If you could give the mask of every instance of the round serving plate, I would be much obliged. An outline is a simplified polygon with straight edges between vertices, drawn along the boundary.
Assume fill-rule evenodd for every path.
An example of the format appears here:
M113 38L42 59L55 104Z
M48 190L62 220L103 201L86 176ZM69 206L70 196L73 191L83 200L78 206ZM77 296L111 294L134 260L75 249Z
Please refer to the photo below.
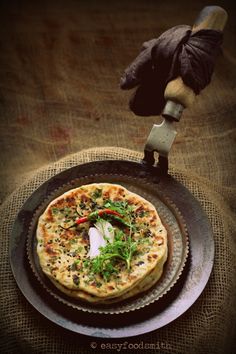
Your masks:
M189 249L187 232L185 223L180 213L174 204L157 190L153 190L152 186L149 182L143 183L143 179L120 175L108 174L96 174L75 179L55 190L39 207L34 215L29 229L27 243L27 253L30 265L36 277L44 288L55 298L64 304L78 310L94 313L115 314L123 313L140 309L151 304L159 299L169 291L179 278L185 265ZM36 231L38 219L52 200L71 189L91 183L112 183L121 185L130 191L138 194L150 202L154 205L163 224L167 230L168 238L168 256L161 279L153 286L149 290L129 299L109 305L90 304L67 296L57 289L42 271L37 254L37 248Z
M212 231L207 217L199 203L185 187L169 175L159 177L155 168L148 169L140 163L125 161L110 160L89 163L73 167L60 173L41 185L24 204L16 219L10 241L10 261L14 277L21 291L28 301L44 316L59 326L77 333L98 337L109 337L113 338L135 336L163 327L177 318L187 310L196 300L203 290L209 278L212 269L214 256L214 244ZM146 293L119 305L119 312L104 312L104 308L96 313L87 309L78 308L67 304L63 297L63 301L55 296L49 295L47 286L43 286L32 271L26 252L27 234L29 238L29 253L34 269L38 273L37 262L35 263L33 231L36 225L37 213L46 206L44 203L62 193L63 189L78 185L78 181L85 181L95 182L96 175L105 178L109 175L109 181L118 181L129 189L145 197L155 204L160 214L164 215L164 223L171 223L168 215L180 231L182 247L181 256L176 257L180 265L178 274L175 269L176 278L173 278L168 286L162 288L163 293L156 293L157 285ZM184 223L185 223L188 231L190 244L190 252L185 266L188 249ZM169 240L170 250L174 243L172 238L180 236L174 235L172 230L168 230L170 235ZM168 262L160 283L170 271ZM169 261L175 257L174 252L171 252ZM132 313L136 309L137 317ZM124 312L122 306L126 306ZM143 307L143 298L145 302Z

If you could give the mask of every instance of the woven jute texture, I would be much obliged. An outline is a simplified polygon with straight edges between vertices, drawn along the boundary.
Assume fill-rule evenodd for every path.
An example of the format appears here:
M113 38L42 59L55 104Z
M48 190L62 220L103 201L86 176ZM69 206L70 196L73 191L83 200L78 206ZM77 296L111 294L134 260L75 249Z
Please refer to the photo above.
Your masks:
M23 182L6 200L1 208L1 221L0 225L1 235L0 241L1 257L1 295L0 299L1 311L1 353L45 353L49 354L76 353L103 353L107 350L101 349L101 343L107 345L128 342L128 349L135 345L153 344L161 349L136 349L135 352L146 353L191 353L195 354L220 353L233 353L233 347L235 316L235 290L236 286L235 247L233 236L236 224L233 215L223 197L220 188L205 179L171 167L170 172L174 177L187 187L200 202L208 216L214 232L215 246L215 259L212 275L203 293L191 308L179 318L170 324L156 331L140 336L130 338L113 340L105 339L96 339L97 345L97 350L91 348L92 339L85 336L73 334L58 327L47 320L36 311L25 299L19 290L11 273L8 257L8 246L13 222L22 205L35 189L48 179L61 171L76 165L91 161L110 159L121 159L138 161L143 157L140 153L122 148L106 147L84 150L53 163L36 171ZM120 352L128 352L131 350L127 349Z
M109 0L64 0L39 1L21 0L20 5L12 5L18 1L2 1L0 37L1 41L0 64L1 97L0 104L0 196L2 200L19 184L19 176L78 151L92 147L115 146L142 151L148 135L153 124L158 122L159 118L154 116L140 118L131 113L128 108L128 102L132 92L119 90L119 81L124 70L140 51L143 42L156 37L171 27L181 24L191 25L198 13L204 6L209 4L208 0L189 1L185 0L174 1L138 0L113 1ZM236 51L235 4L231 0L219 2L230 14L224 34L223 51L217 61L211 84L196 98L196 102L189 108L185 110L177 128L178 134L172 149L170 158L176 166L195 170L196 174L210 179L219 185L232 186L234 182L236 159L232 151L235 141L235 90L236 72L235 65Z

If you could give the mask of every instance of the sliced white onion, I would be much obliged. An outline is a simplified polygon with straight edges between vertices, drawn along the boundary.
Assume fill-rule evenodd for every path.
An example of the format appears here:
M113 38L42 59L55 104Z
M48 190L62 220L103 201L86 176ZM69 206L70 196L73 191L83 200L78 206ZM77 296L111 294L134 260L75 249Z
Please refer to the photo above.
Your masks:
M90 249L87 255L87 257L93 258L99 255L100 253L99 247L103 247L106 245L106 241L103 237L102 233L100 233L98 229L94 227L90 227L88 232L90 245Z
M105 247L108 240L111 244L114 240L114 229L112 225L108 222L105 220L101 219L95 223L95 227L90 227L88 233L89 237L90 249L87 255L87 257L93 258L99 255L100 253L100 247Z
M107 240L111 243L113 243L114 239L114 230L113 226L107 221L102 219L95 223L95 226L100 233L101 233L105 240Z

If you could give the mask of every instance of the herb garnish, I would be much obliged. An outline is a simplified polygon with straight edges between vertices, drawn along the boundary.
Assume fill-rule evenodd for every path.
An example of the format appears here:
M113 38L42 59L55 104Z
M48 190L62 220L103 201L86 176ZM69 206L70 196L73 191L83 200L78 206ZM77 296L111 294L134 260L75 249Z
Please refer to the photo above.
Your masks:
M93 192L92 197L95 199L97 199L101 197L102 195L102 189L97 189Z
M131 260L133 256L137 251L138 242L132 239L132 234L135 230L135 226L133 223L133 214L132 216L133 207L126 202L122 201L118 202L107 201L104 206L109 208L118 212L122 215L126 215L126 224L129 228L128 233L122 230L115 230L115 235L113 243L107 243L106 246L100 248L100 254L94 258L85 260L84 263L84 267L88 268L91 273L95 274L99 274L107 281L109 281L112 275L116 275L118 272L117 265L121 263L125 265L127 270L129 271L131 266Z
M113 201L109 199L105 201L104 207L113 210L117 211L119 214L124 215L129 214L133 211L133 207L130 205L129 205L127 201Z
M127 270L130 270L131 261L132 255L136 252L137 248L137 242L132 240L129 235L126 240L122 231L115 234L115 239L113 243L109 243L104 247L100 247L100 254L96 257L90 260L84 261L84 266L89 268L89 271L96 274L100 274L106 281L109 281L111 276L119 272L118 271L116 265L122 260L126 266Z

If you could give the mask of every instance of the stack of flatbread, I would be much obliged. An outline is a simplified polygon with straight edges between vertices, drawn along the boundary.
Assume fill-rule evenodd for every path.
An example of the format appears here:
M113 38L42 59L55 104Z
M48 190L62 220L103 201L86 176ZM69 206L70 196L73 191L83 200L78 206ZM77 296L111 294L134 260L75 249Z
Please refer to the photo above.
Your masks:
M167 232L161 221L155 208L150 202L120 185L107 183L92 183L68 191L51 202L39 219L36 233L37 241L37 252L42 270L57 288L66 295L92 303L106 304L121 301L145 291L155 284L162 275L164 264L167 258Z

